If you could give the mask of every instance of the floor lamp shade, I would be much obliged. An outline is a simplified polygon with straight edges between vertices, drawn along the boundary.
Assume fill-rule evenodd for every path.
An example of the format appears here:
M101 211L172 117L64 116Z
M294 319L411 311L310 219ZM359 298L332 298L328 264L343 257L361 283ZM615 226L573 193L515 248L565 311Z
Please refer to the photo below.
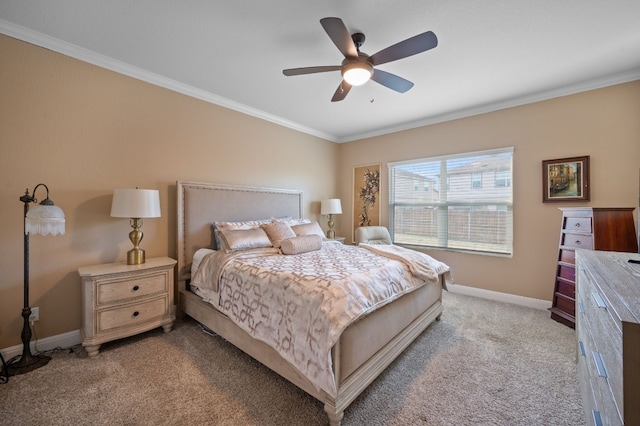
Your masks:
M159 194L159 190L119 188L114 190L111 212L111 217L122 217L130 218L130 222L133 229L129 234L129 238L134 246L133 249L127 252L127 264L134 265L145 263L145 252L139 246L143 236L141 229L143 224L142 218L156 218L161 216Z
M27 213L25 220L25 233L36 235L56 235L65 233L65 216L63 210L53 204L48 205L44 204L39 204L30 209Z

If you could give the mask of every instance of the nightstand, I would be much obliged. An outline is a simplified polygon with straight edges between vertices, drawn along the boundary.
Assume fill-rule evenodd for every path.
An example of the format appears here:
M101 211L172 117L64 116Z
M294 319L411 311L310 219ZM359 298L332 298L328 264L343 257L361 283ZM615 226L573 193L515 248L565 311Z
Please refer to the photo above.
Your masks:
M177 260L165 257L147 259L144 264L128 266L125 262L79 267L78 272L82 279L82 344L90 357L97 355L101 344L110 341L130 336L162 326L165 333L170 332L175 318L173 312L174 280L174 268Z
M331 240L337 241L343 244L345 243L345 237L336 237Z

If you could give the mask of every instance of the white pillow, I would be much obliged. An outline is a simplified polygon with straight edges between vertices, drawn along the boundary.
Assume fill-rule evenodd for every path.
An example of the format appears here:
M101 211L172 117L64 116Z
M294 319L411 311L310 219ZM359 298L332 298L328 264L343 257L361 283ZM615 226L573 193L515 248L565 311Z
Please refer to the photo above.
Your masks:
M206 248L201 248L196 251L193 256L192 260L191 273L191 277L194 277L199 265L205 256L216 251Z
M272 247L272 244L269 238L263 229L258 227L253 229L236 229L238 230L224 228L219 230L219 234L226 247L226 252L231 252L240 250L244 250L256 248Z
M289 238L295 237L296 235L289 225L283 222L279 221L276 221L260 225L262 229L264 229L271 242L274 247L280 248L282 241Z
M303 218L294 219L290 217L288 218L273 218L272 221L275 222L281 222L285 223L290 226L293 226L301 224L306 224L311 222L309 219Z
M255 220L247 221L238 221L234 222L228 221L217 221L213 223L214 240L215 240L217 250L227 251L228 248L225 245L224 241L220 238L218 230L222 229L239 230L244 230L258 228L261 224L270 222L273 220L270 218L268 219Z
M324 239L324 232L316 220L314 222L302 224L291 226L291 228L297 236L306 235L318 235Z
M319 236L314 234L312 235L304 235L291 238L282 241L281 248L282 253L286 255L294 255L313 251L321 249L322 245L322 238Z

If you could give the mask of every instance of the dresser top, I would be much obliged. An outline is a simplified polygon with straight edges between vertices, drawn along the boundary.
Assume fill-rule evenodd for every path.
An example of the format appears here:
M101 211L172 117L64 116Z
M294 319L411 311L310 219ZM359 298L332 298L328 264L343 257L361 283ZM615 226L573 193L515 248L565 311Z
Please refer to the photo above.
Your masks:
M635 253L582 250L578 249L576 253L576 264L592 277L607 302L621 321L640 323L640 264L628 263L629 259L640 260L640 255Z
M560 207L559 209L562 211L634 211L636 207Z

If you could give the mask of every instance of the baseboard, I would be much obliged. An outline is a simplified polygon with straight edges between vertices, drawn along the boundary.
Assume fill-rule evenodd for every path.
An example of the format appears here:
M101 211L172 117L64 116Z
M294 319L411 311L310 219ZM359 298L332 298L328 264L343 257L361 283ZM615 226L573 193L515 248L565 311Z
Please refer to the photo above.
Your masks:
M36 341L31 341L31 350L32 354L47 351L58 348L66 348L74 346L81 343L81 339L80 330L76 330L65 333L40 339ZM0 349L3 357L7 361L18 355L22 355L23 345L19 344L8 348Z
M456 284L448 284L447 287L450 292L482 298L507 303L509 303L536 309L545 310L551 307L551 302L546 300L537 299L521 296L477 288Z
M531 298L477 288L456 284L448 284L447 287L450 292L492 300L524 306L536 309L545 310L551 307L551 302L549 301ZM67 348L81 343L80 329L69 332L41 339L36 342L31 341L31 351L34 353L51 350L57 348ZM22 353L22 344L0 350L6 361Z

